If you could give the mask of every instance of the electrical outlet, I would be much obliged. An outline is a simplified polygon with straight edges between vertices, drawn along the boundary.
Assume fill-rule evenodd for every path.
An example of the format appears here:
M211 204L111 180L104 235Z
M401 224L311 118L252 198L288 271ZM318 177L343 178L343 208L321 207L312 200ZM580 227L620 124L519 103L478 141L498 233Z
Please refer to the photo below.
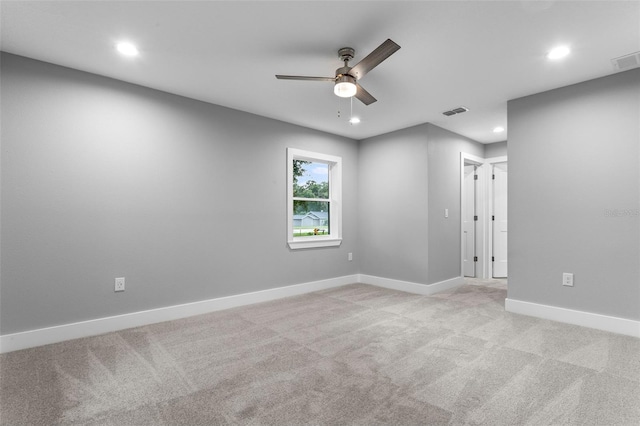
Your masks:
M121 278L115 278L115 292L121 292L125 291L125 278L123 277L119 277Z
M448 208L444 210L444 217L447 218L449 217L449 210Z
M353 253L348 253L348 261L352 261L353 259Z
M573 286L574 284L574 275L571 273L563 273L563 283L562 281L563 286Z

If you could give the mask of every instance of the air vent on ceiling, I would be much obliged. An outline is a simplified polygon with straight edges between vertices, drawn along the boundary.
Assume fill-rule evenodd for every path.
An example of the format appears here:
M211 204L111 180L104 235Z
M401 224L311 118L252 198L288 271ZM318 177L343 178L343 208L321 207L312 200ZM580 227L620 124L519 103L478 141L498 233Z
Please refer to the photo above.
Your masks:
M457 114L463 113L469 111L469 109L465 107L458 107L442 113L443 114L446 116L451 116Z
M638 67L640 66L640 52L636 52L631 54L612 59L611 61L615 70L618 71L622 71Z

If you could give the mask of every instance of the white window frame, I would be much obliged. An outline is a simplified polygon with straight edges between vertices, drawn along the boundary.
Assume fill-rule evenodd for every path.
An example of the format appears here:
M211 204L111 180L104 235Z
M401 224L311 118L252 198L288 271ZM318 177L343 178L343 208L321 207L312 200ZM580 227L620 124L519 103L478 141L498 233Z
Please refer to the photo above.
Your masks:
M339 246L342 241L342 161L341 157L292 148L287 148L287 238L288 244L291 249L302 249L324 247ZM330 221L329 228L330 232L328 235L316 236L306 236L294 237L293 230L293 206L294 202L293 189L293 159L314 162L319 162L328 164L329 194L329 215Z

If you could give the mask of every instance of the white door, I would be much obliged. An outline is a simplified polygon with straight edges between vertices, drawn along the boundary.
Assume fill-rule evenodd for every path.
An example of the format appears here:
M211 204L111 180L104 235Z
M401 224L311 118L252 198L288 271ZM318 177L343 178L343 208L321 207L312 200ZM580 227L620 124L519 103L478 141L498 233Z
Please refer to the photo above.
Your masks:
M494 278L507 278L507 163L498 163L493 166L493 230L493 245L492 249L493 263L492 274Z
M476 205L476 165L464 165L463 199L462 213L463 217L463 245L462 249L463 253L463 269L465 277L475 277L475 227Z

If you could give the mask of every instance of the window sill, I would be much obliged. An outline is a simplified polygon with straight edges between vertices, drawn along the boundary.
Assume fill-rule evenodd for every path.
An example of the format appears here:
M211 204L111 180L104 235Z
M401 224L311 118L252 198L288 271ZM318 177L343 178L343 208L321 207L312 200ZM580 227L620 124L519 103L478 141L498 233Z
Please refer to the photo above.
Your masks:
M342 239L340 238L325 238L321 239L317 238L313 238L309 239L302 239L290 240L288 243L290 249L300 249L315 248L337 246L341 245Z

